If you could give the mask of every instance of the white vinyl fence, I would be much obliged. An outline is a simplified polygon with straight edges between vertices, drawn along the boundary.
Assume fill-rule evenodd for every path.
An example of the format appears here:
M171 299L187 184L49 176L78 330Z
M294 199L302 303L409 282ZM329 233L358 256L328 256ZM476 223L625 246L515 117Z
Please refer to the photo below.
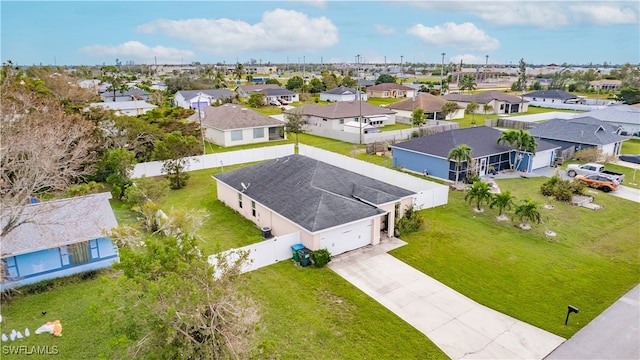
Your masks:
M414 206L416 210L424 209L447 204L448 198L449 187L444 185L422 179L390 169L342 155L306 145L300 143L299 148L299 154L354 172L365 175L374 179L381 181L416 192L414 200Z
M232 165L268 160L294 154L294 144L284 144L286 145L269 146L258 148L211 154L189 157L189 163L187 167L187 171L222 167ZM144 176L150 177L162 175L162 161L154 161L152 162L140 163L135 166L132 178L138 178Z
M300 243L300 236L299 231L291 234L274 237L255 244L248 245L238 249L231 249L222 253L222 256L230 256L229 260L234 260L237 250L245 251L249 251L249 260L242 269L242 272L252 271L266 266L271 265L283 260L292 259L293 254L291 246ZM211 255L208 260L211 264L215 266L217 262L216 255Z

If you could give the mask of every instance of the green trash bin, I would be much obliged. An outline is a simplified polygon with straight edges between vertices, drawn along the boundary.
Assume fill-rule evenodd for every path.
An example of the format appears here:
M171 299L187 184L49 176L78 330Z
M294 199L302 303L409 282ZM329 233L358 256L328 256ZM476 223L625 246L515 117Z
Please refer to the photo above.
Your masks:
M296 244L292 246L291 247L293 255L293 260L297 263L299 263L300 262L298 254L298 250L304 249L304 245L300 244Z
M296 251L298 252L299 264L303 267L304 267L308 266L311 262L311 252L308 248L304 248Z

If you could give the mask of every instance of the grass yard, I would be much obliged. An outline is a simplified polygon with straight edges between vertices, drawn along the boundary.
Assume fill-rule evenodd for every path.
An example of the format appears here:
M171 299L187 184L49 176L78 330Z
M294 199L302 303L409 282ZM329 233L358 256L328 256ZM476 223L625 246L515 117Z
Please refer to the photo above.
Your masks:
M401 98L368 98L366 102L373 105L379 106L392 104L406 99L403 97Z
M603 209L596 211L555 202L553 210L541 209L543 224L533 224L533 230L527 232L514 227L512 223L499 223L494 219L498 211L489 209L481 214L474 213L470 204L464 202L462 192L450 192L449 203L445 206L421 211L426 220L425 230L403 237L410 244L393 251L393 255L482 304L566 338L571 336L638 283L640 276L640 258L638 254L638 222L640 211L639 204L594 191L595 203L603 205ZM508 190L519 199L531 198L542 205L547 201L538 191L545 178L497 180L503 191ZM579 314L574 314L568 326L563 325L568 304L580 308ZM548 238L543 234L546 228L559 234L554 238Z
M640 154L640 139L630 139L623 142L622 145L621 153L624 154Z

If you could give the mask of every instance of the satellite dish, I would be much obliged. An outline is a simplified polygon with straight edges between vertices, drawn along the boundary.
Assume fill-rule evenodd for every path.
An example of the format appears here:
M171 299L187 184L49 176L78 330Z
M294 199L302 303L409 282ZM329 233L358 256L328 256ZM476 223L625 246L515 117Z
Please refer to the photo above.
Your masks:
M250 185L250 183L247 185L244 184L244 182L241 182L241 185L243 189L242 192L246 191Z

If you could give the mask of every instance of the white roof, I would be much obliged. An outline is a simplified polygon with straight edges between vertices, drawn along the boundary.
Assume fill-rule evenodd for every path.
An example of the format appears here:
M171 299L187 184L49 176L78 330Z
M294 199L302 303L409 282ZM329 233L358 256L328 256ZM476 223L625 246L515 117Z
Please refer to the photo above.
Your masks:
M140 100L134 101L125 101L109 102L105 102L91 103L90 106L101 107L110 110L120 111L125 110L148 109L152 109L157 107L156 105L150 104L144 101Z
M111 194L107 192L71 198L49 201L26 205L20 217L28 220L9 232L1 241L1 258L78 243L107 236L107 232L118 225L109 201ZM12 211L16 212L17 208L3 208L0 224L4 225Z

